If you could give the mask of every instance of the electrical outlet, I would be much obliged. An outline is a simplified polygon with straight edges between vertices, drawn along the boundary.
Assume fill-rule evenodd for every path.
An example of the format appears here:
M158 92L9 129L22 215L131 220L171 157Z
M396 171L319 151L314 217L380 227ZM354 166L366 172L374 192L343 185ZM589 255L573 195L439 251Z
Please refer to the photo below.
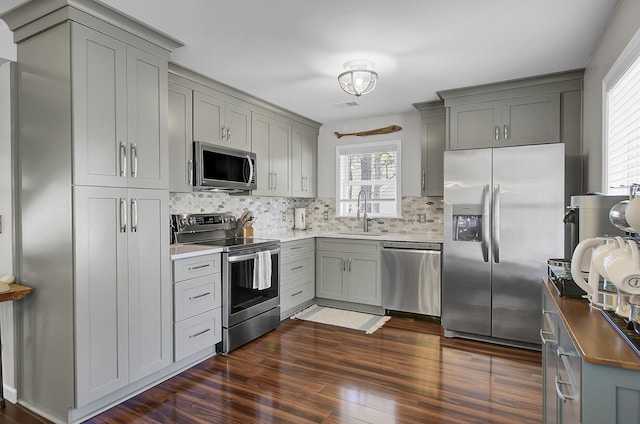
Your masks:
M426 214L422 213L423 214L418 214L418 222L421 223L426 223Z
M323 219L324 221L328 221L329 219L329 215L328 211L324 211L323 214Z

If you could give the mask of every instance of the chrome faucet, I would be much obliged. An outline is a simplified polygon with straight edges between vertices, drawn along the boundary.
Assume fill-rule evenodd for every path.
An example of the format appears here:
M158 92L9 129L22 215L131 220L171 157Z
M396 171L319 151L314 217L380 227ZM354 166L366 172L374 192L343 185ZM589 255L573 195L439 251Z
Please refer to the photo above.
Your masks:
M364 195L364 203L363 224L363 230L364 232L368 232L368 223L370 219L368 218L367 213L367 194L364 189L361 189L358 195L358 204L357 215L356 219L360 221L360 214L361 208L360 210L361 203L360 201L361 195Z

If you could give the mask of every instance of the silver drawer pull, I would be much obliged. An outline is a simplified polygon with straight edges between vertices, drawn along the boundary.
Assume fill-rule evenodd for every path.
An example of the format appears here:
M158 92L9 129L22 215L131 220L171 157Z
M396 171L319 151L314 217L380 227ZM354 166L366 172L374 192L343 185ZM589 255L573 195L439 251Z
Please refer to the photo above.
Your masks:
M197 266L189 267L189 271L205 268L210 266L212 264L206 264Z
M206 333L212 330L210 329L212 328L208 328L202 331L197 333L190 336L189 335L189 339L197 337Z
M189 300L193 300L201 298L207 296L211 294L211 292L207 292L202 294L190 297L189 296Z
M557 352L557 356L559 357L566 356L564 357L569 357L574 356L572 353L572 352L563 351L562 349L558 348Z
M540 337L543 345L544 344L545 345L549 343L557 343L557 341L550 338L546 338L549 336L553 336L553 333L544 331L541 328L540 333Z
M302 290L300 291L299 291L295 293L291 294L291 298L292 297L302 294L304 291Z
M291 271L294 271L302 268L305 266L299 266L292 268Z
M301 249L305 246L294 246L296 247L291 247L290 250L294 250Z
M555 384L556 392L558 396L562 401L573 400L575 399L575 396L570 395L563 393L560 386L563 385L571 385L571 383L564 381L560 380L557 375L555 378Z

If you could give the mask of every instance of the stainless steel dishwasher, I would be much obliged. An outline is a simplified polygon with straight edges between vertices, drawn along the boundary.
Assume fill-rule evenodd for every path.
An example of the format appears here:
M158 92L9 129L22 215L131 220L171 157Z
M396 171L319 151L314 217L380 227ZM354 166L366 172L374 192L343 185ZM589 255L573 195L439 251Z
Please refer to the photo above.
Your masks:
M437 243L387 241L383 243L382 258L382 274L383 306L386 310L390 310L435 316L441 316L441 244Z

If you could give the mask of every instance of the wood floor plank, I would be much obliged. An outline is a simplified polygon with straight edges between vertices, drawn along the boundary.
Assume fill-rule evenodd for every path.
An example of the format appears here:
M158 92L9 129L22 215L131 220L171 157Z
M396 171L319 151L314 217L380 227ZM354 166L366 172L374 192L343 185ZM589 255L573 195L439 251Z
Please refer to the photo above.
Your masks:
M287 320L276 330L226 356L222 355L210 359L88 421L95 424L139 422L144 424L159 423L321 423L325 424L408 423L541 423L542 394L541 353L473 341L444 338L437 322L395 316L374 334L298 320Z

